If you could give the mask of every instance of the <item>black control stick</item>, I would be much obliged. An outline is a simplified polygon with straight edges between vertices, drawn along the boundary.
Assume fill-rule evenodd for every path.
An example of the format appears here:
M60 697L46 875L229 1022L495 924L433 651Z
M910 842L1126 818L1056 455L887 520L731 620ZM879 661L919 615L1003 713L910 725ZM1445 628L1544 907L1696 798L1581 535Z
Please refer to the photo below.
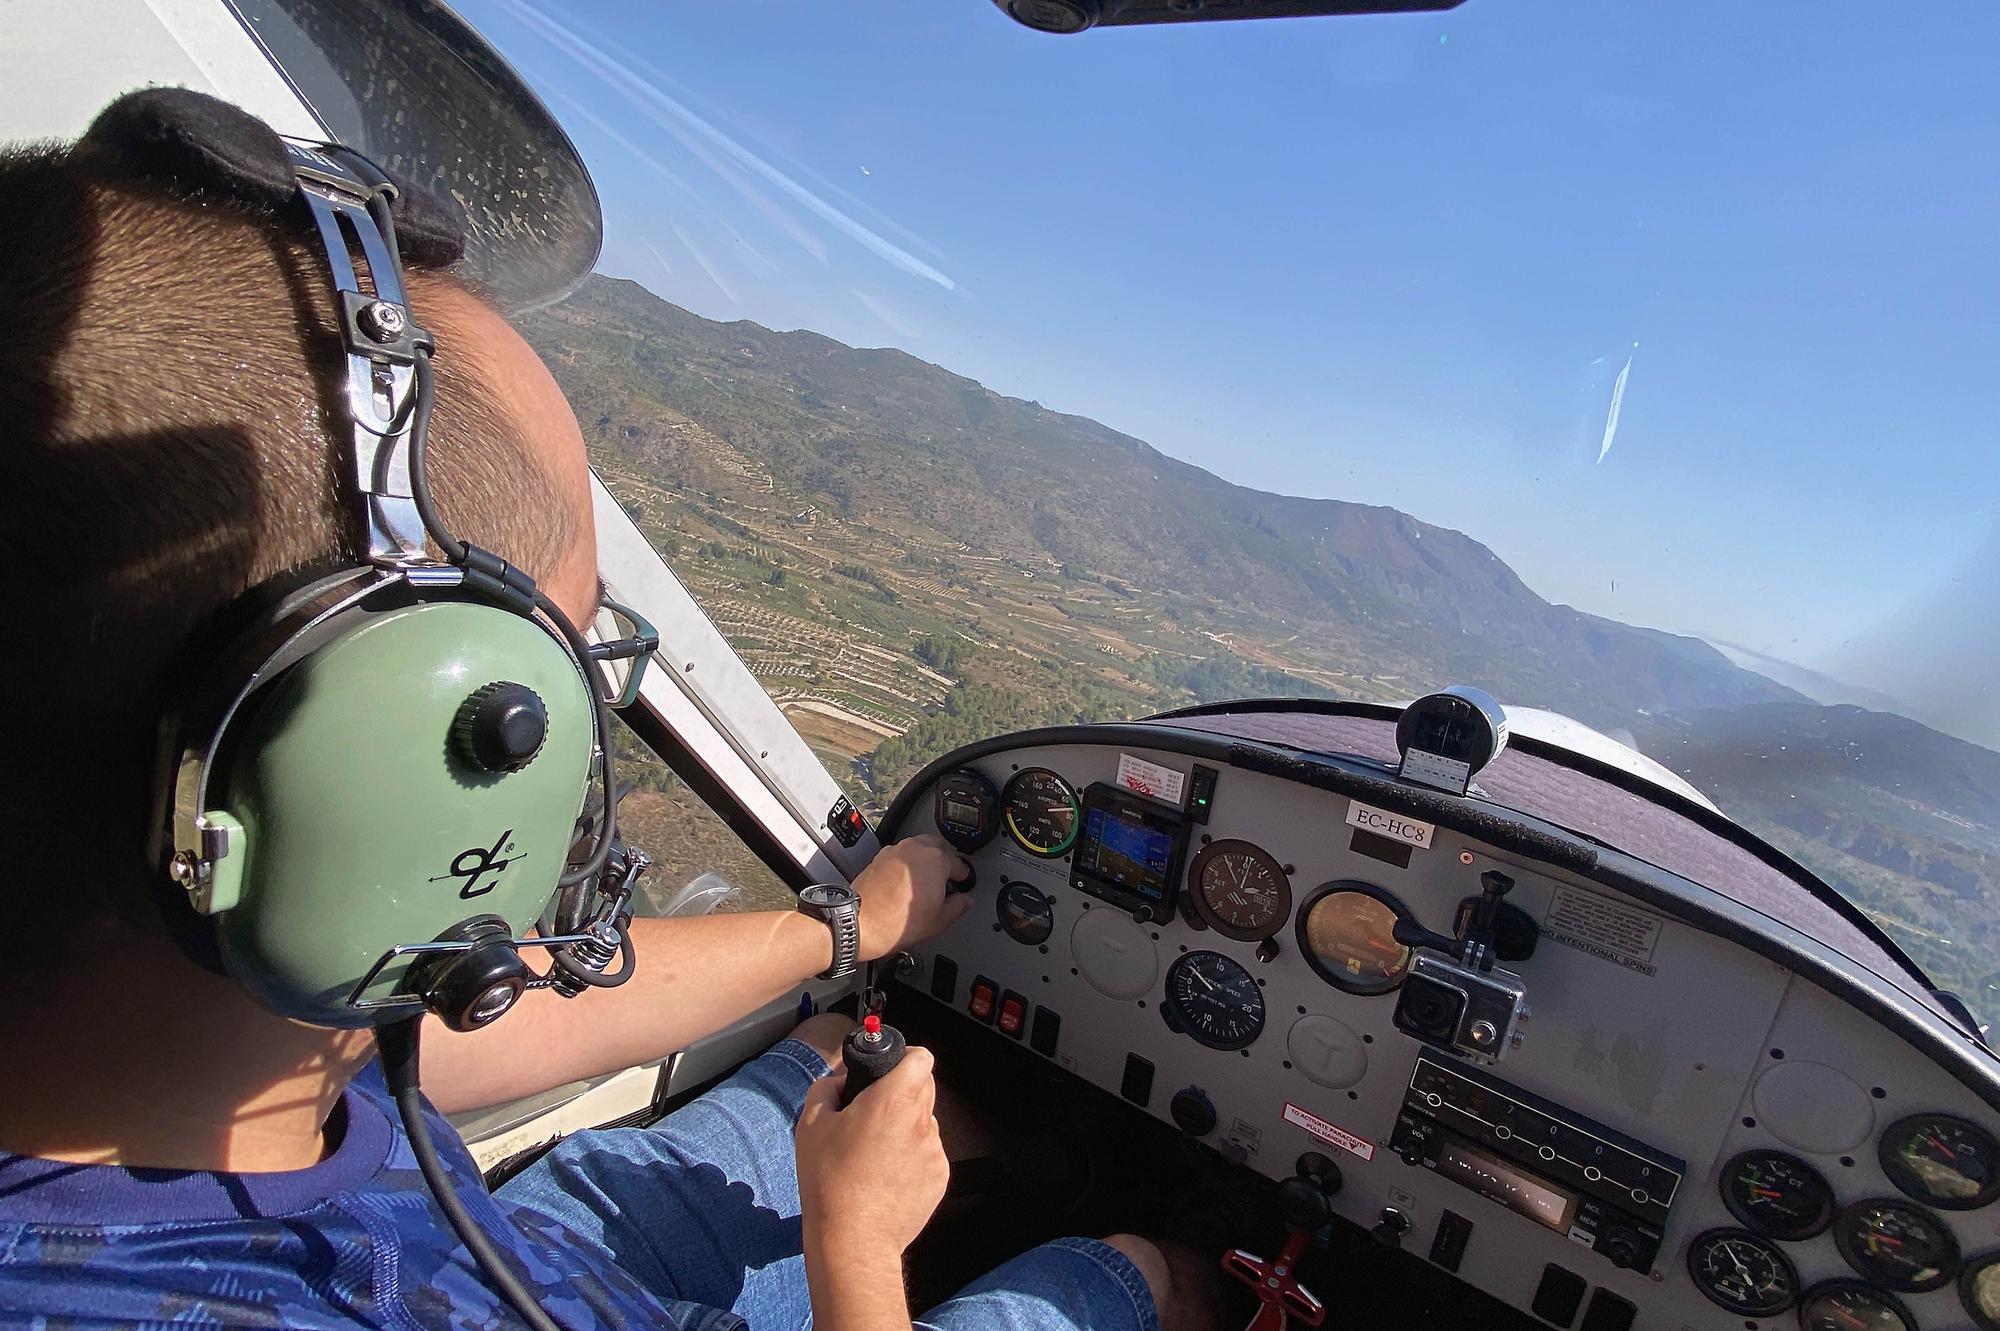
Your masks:
M871 1013L864 1017L862 1025L848 1034L843 1040L843 1059L846 1069L846 1078L840 1097L840 1107L844 1109L864 1090L884 1076L900 1062L907 1049L905 1039L895 1028L883 1024L878 1015Z

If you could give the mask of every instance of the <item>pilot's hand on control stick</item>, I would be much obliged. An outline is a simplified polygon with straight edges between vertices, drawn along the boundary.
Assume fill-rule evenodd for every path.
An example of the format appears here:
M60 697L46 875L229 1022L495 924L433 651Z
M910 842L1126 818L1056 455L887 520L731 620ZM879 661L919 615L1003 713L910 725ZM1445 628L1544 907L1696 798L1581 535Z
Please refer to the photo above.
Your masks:
M797 1174L807 1250L826 1259L866 1262L901 1253L917 1236L944 1196L950 1169L935 1117L934 1058L928 1050L912 1046L894 1068L861 1092L845 1110L838 1108L843 1073L821 1078L810 1089L796 1131Z
M871 961L938 936L959 920L973 905L968 894L948 894L947 882L964 877L971 870L967 862L940 837L932 834L908 837L882 850L852 884L860 897L860 959Z

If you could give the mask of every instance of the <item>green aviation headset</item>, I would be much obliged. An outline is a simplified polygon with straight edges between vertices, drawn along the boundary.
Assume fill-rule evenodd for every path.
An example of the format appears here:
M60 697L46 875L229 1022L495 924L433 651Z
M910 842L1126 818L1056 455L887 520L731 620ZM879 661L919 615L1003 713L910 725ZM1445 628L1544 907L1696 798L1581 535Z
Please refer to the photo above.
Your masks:
M95 122L83 142L171 193L228 194L298 225L323 254L339 311L339 400L351 451L342 468L366 542L365 564L251 592L247 626L201 676L164 729L156 843L169 926L195 960L221 970L280 1015L329 1027L373 1027L409 1139L438 1204L493 1286L536 1331L556 1327L455 1194L429 1134L418 1088L418 1033L426 1013L464 1031L496 1021L532 986L572 996L627 980L636 964L627 930L636 878L649 861L618 838L610 711L632 703L658 635L621 606L630 635L592 644L525 573L445 528L425 482L434 346L405 299L398 215L430 258L454 250L447 209L340 145L290 142L231 104L183 89L151 89L118 99ZM551 965L537 976L522 953L545 950Z
M286 142L246 113L198 93L160 89L124 97L101 116L87 140L174 145L168 161L199 156L208 178L250 198L288 190L280 209L303 214L328 266L339 312L352 483L366 534L367 564L317 578L273 601L211 669L171 725L166 815L159 824L165 868L195 914L210 921L221 966L274 1012L336 1028L375 1025L430 1011L458 1030L479 1027L504 1014L530 985L544 983L571 995L630 975L629 894L644 856L617 843L614 800L606 795L575 864L570 853L592 774L615 793L607 709L629 703L657 637L649 633L592 645L525 573L445 529L424 479L434 344L407 306L393 205L400 189L365 158L338 146ZM588 918L556 931L546 911L559 889L600 886ZM553 962L547 976L533 976L521 950L545 948ZM614 686L603 667L622 659L632 667Z

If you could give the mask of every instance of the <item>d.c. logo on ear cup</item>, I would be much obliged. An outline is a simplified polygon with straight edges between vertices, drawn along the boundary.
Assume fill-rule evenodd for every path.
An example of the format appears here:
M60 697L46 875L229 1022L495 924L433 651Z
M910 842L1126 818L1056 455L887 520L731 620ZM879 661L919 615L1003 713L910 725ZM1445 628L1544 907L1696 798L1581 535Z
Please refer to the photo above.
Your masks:
M517 855L510 858L501 858L502 851L514 851L512 828L501 834L491 847L475 846L461 851L453 858L450 869L446 873L434 876L428 881L439 882L453 879L464 880L457 895L464 900L490 893L498 884L498 876L525 856ZM491 879L484 878L488 873L495 876Z

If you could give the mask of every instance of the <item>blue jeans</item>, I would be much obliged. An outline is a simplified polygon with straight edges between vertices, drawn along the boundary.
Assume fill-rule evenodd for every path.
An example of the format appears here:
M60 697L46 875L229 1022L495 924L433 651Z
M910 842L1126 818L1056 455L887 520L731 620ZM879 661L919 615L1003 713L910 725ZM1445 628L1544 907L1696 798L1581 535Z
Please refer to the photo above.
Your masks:
M809 1085L829 1069L815 1050L788 1038L652 1128L591 1131L571 1136L499 1190L506 1201L545 1213L602 1248L610 1260L668 1304L686 1331L804 1331L813 1325L804 1267L793 1133ZM1158 1315L1143 1276L1123 1253L1095 1239L1066 1237L1017 1256L916 1320L934 1331L1159 1331Z

